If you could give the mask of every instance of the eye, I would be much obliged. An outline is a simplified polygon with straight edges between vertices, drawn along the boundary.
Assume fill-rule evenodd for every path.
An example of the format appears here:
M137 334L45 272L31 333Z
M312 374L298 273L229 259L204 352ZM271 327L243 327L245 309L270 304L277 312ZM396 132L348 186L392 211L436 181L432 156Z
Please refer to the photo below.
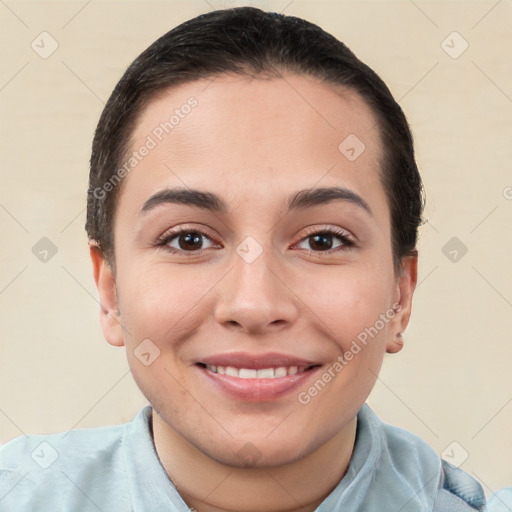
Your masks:
M172 232L167 232L158 240L156 245L164 248L172 253L190 253L198 255L207 249L220 246L212 241L212 240L207 234L200 230L183 228ZM348 232L339 228L338 229L330 228L320 229L316 228L316 231L312 231L300 241L297 247L316 253L329 253L354 247L355 243ZM309 245L306 247L302 246L305 244Z
M159 246L162 246L174 253L185 252L202 252L202 250L216 246L207 235L201 231L193 229L187 229L183 228L172 233L166 233L158 243ZM204 241L205 239L209 241L211 245L208 247L204 247Z
M345 230L329 228L330 229L323 229L312 233L303 238L299 244L308 244L310 247L298 247L300 248L315 252L334 252L346 248L355 247L355 242L351 239L349 234ZM336 245L335 239L341 242Z

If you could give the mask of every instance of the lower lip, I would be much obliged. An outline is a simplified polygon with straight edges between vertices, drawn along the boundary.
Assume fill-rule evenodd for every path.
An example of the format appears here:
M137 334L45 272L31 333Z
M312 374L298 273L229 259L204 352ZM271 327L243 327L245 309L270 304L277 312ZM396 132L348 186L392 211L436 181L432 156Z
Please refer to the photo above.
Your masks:
M316 373L321 367L315 367L298 374L271 379L245 379L212 372L205 368L198 366L199 370L210 382L224 393L235 398L247 401L256 402L262 402L275 400L284 396L301 386Z

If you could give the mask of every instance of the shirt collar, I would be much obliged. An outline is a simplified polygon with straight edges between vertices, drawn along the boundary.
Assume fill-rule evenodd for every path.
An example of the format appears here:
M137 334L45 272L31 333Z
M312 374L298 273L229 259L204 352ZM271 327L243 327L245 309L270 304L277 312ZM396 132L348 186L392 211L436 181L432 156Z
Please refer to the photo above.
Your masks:
M441 472L441 463L439 458L427 444L409 432L389 425L385 426L368 405L364 404L357 416L356 438L350 463L346 473L337 486L318 508L316 512L329 512L345 510L378 510L382 512L405 512L432 509L439 484ZM152 408L146 405L131 422L126 424L123 439L124 461L130 489L133 512L152 510L156 512L186 512L190 510L170 480L157 455L151 434Z
M347 510L390 512L416 512L420 510L433 510L441 477L441 460L429 445L413 434L400 428L384 424L366 403L359 410L355 444L348 470L337 486L318 508L316 512L329 512Z
M126 424L123 439L124 462L129 482L133 512L144 512L148 510L155 512L190 512L189 508L183 500L170 480L157 455L152 437L152 406L145 406L137 415L132 422Z

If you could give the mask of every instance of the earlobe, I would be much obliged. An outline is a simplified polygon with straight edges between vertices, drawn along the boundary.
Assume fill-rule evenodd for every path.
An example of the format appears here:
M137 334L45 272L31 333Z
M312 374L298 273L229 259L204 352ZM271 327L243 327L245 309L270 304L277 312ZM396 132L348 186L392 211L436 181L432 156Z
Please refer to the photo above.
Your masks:
M386 348L386 352L389 353L397 353L403 348L404 344L403 340L402 335L401 333L396 333L393 337L391 341L387 344Z
M104 335L109 344L115 346L124 346L124 340L119 311L115 278L104 257L99 247L92 241L89 246L90 250L90 255L93 268L93 275L98 292L100 303L100 324Z
M386 352L391 353L395 353L401 350L404 344L402 334L406 329L411 315L412 307L412 300L417 281L417 273L418 253L415 251L409 256L404 257L402 264L402 271L400 275L397 279L397 297L395 310L396 314L390 327L390 339L386 346Z

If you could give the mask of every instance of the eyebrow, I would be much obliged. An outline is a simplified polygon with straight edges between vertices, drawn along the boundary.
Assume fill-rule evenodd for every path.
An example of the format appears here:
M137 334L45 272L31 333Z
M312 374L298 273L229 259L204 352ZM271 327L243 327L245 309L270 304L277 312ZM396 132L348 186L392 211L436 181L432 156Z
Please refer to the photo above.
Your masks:
M215 213L224 214L228 212L228 207L224 200L215 194L194 189L184 188L167 188L153 194L144 204L139 214L143 214L151 210L160 205L167 204L182 204L197 207ZM335 201L343 201L348 202L360 207L373 217L373 212L365 200L360 196L354 192L348 189L340 187L330 187L326 188L313 188L297 191L288 198L287 205L288 211L319 206Z

